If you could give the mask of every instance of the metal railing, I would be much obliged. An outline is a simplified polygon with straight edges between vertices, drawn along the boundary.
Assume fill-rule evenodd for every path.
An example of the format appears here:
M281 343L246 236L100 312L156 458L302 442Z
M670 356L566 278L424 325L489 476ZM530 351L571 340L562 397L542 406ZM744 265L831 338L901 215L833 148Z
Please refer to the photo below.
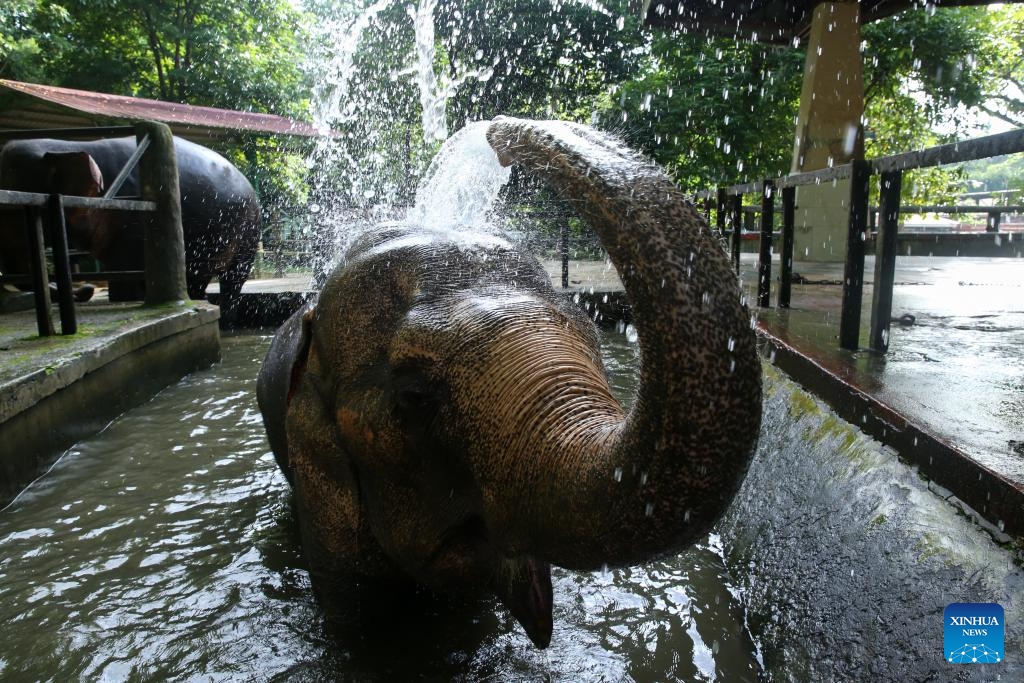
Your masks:
M0 190L0 207L24 209L28 249L29 274L2 274L0 282L30 283L33 290L38 332L41 337L55 334L50 314L49 276L45 254L44 232L49 235L57 294L61 334L66 335L77 333L77 320L74 301L64 209L82 209L112 211L142 211L156 213L155 226L146 233L146 271L140 271L147 279L147 303L161 303L184 298L184 255L179 212L164 210L169 206L178 203L177 168L170 131L164 124L142 122L133 127L106 127L48 130L0 131L0 140L48 137L69 138L97 138L124 134L137 135L138 147L101 198ZM113 198L136 166L140 166L142 198ZM92 273L91 277L113 279L130 273Z
M820 184L842 179L851 179L839 338L842 349L858 350L862 307L866 239L869 229L869 192L872 175L879 178L878 226L869 348L882 354L887 350L895 273L896 239L901 210L902 174L907 171L1024 152L1024 128L1009 132L870 160L857 160L831 168L699 192L694 195L695 202L703 206L707 217L716 208L716 224L721 234L732 233L732 257L738 273L744 194L759 194L761 203L757 302L760 307L770 306L771 258L771 241L774 230L774 203L779 195L783 203L780 254L780 287L777 305L781 308L790 307L794 235L795 189L800 186ZM985 211L989 207L968 207L973 211ZM997 207L1003 212L1016 207Z

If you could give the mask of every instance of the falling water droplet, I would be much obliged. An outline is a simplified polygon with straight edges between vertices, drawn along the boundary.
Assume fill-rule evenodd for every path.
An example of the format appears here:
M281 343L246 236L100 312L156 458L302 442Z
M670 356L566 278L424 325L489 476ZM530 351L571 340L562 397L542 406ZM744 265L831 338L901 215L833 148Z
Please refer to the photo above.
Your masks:
M727 344L728 351L732 352L735 348L735 343L736 341L734 337L730 336L728 339Z
M651 501L645 504L645 516L650 517L653 515L654 505Z
M622 479L623 471L621 467L616 467L613 474L613 477L616 482L621 482Z

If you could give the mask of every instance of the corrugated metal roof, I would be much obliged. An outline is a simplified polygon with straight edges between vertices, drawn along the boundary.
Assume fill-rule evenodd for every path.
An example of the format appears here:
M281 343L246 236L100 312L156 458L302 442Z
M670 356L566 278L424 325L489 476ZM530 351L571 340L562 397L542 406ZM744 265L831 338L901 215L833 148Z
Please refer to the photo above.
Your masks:
M224 133L243 131L309 137L315 137L335 133L319 130L311 124L272 114L236 111L115 95L0 79L0 87L78 112L108 120L123 121L151 120L166 123L177 133L182 130L196 129L197 137L217 137L218 130Z

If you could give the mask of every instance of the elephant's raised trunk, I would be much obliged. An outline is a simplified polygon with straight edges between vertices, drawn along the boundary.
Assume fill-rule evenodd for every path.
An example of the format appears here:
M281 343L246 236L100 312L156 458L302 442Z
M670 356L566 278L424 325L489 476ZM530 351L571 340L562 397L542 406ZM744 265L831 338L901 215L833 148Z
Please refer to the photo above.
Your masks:
M702 218L660 169L605 135L579 125L500 118L491 125L487 137L503 164L515 163L548 181L593 227L617 269L632 304L641 352L641 382L632 412L612 425L607 420L614 411L605 410L595 419L602 424L572 444L581 451L556 460L541 487L556 499L545 501L543 518L523 522L535 526L533 554L565 567L587 568L638 562L682 547L706 534L734 496L747 469L759 430L761 414L761 371L749 318L727 259Z

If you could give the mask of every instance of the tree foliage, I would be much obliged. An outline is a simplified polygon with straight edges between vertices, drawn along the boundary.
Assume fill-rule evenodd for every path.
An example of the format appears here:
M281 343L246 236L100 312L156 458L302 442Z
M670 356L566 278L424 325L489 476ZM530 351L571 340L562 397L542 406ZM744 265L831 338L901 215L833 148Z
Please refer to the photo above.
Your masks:
M987 24L981 56L981 64L988 74L985 98L977 105L983 112L1015 127L1024 127L1024 6L1008 4L990 9L986 14Z
M308 86L301 68L304 57L303 15L287 0L9 0L0 28L0 76L121 95L139 96L174 102L305 117L309 104ZM236 146L221 146L220 150L229 156L255 184L264 204L304 201L304 185L296 177L302 157L274 142L240 134Z
M450 110L454 128L467 121L491 118L497 114L588 120L597 100L610 85L630 77L635 70L642 39L636 17L629 11L629 3L621 0L606 3L556 2L549 0L444 0L437 9L438 36L452 81L462 81L454 91ZM472 74L471 78L459 79L463 74Z
M710 184L729 184L750 178L775 177L788 171L803 59L801 52L726 39L709 39L693 35L655 33L641 77L624 82L606 98L601 116L607 126L620 129L632 144L645 150L672 172L684 186L699 190Z
M267 196L302 201L310 172L320 174L319 189L337 193L348 207L406 203L439 143L424 126L423 108L437 105L449 132L469 121L505 114L593 121L618 132L667 167L685 185L694 188L781 175L789 169L804 56L802 50L642 29L630 0L422 0L408 4L383 0L272 0L7 0L0 11L0 77L205 105L314 118L342 134L332 145L321 145L311 167L276 141L248 139L231 153ZM1020 125L1024 116L1024 10L1017 7L913 10L864 27L866 152L871 157L934 144L969 131L971 111L985 111ZM949 173L909 183L910 187L951 190ZM416 33L416 16L433 15L432 34ZM432 63L424 71L424 34Z

